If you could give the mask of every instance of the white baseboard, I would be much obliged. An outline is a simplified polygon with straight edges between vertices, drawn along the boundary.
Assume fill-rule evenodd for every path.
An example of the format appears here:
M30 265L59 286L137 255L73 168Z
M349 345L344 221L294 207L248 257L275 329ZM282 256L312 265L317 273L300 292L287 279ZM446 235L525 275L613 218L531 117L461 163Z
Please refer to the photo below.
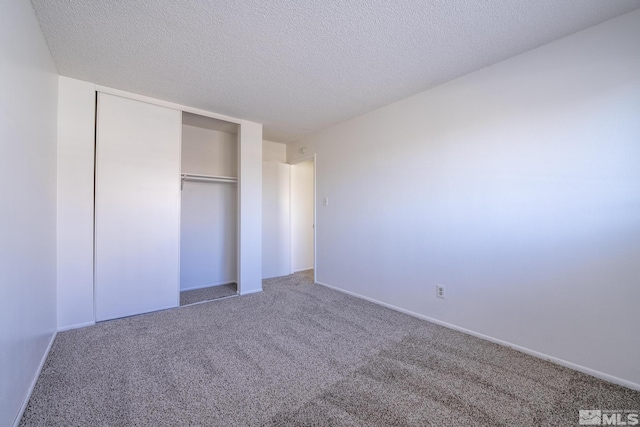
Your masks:
M31 383L26 396L14 422L12 427L18 427L28 404L38 379L51 349L57 334L57 331L54 331L42 358L36 371L36 373Z
M66 331L95 325L95 321L89 321L91 322L86 322L58 327L57 332L62 332Z
M515 344L490 336L433 318L380 301L324 283L315 281L315 283L322 286L386 307L402 313L428 321L450 329L465 333L521 352L537 358L549 361L555 364L575 370L612 383L617 384L635 390L640 391L640 384L636 383L617 377L586 367L561 359Z
M293 270L292 273L296 273L298 272L312 270L313 268L313 266L311 266L311 267L299 269Z
M180 292L199 289L217 286L228 285L228 284L237 283L237 280L229 280L231 281L226 281L215 283L210 284L200 285L194 287L184 288L180 288Z

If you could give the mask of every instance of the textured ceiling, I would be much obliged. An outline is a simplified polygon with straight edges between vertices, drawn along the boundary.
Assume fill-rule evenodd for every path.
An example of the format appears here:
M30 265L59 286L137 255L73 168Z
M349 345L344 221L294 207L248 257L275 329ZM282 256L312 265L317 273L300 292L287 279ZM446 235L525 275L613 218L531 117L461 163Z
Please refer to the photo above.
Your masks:
M326 0L319 1L298 0L32 0L33 4L60 74L123 90L263 123L265 139L288 142L528 50L639 7L639 0Z

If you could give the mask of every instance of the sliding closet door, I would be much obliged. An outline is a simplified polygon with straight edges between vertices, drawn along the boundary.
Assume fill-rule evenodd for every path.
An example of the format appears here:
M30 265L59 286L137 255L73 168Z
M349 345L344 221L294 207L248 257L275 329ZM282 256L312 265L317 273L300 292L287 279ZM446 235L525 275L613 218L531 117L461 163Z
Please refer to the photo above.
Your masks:
M178 306L179 284L179 229L181 112L171 109L138 101L100 93L98 101L96 160L95 255L96 320L100 321Z

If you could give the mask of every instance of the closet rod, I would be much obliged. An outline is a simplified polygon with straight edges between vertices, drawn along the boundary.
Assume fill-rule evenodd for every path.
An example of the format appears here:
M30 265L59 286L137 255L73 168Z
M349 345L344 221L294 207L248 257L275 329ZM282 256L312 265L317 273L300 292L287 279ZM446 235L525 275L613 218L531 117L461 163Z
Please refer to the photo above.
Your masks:
M192 181L215 182L224 183L237 183L238 179L234 177L216 176L205 175L193 174L181 174L181 180L182 184L185 180Z

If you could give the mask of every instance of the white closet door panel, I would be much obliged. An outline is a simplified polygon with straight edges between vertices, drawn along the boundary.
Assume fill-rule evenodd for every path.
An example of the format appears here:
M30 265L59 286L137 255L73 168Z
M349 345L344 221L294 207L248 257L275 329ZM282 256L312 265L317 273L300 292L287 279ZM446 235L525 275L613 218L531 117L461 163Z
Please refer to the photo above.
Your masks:
M95 255L96 320L100 321L178 306L179 297L179 231L181 111L106 94L100 93L98 103L96 166Z

